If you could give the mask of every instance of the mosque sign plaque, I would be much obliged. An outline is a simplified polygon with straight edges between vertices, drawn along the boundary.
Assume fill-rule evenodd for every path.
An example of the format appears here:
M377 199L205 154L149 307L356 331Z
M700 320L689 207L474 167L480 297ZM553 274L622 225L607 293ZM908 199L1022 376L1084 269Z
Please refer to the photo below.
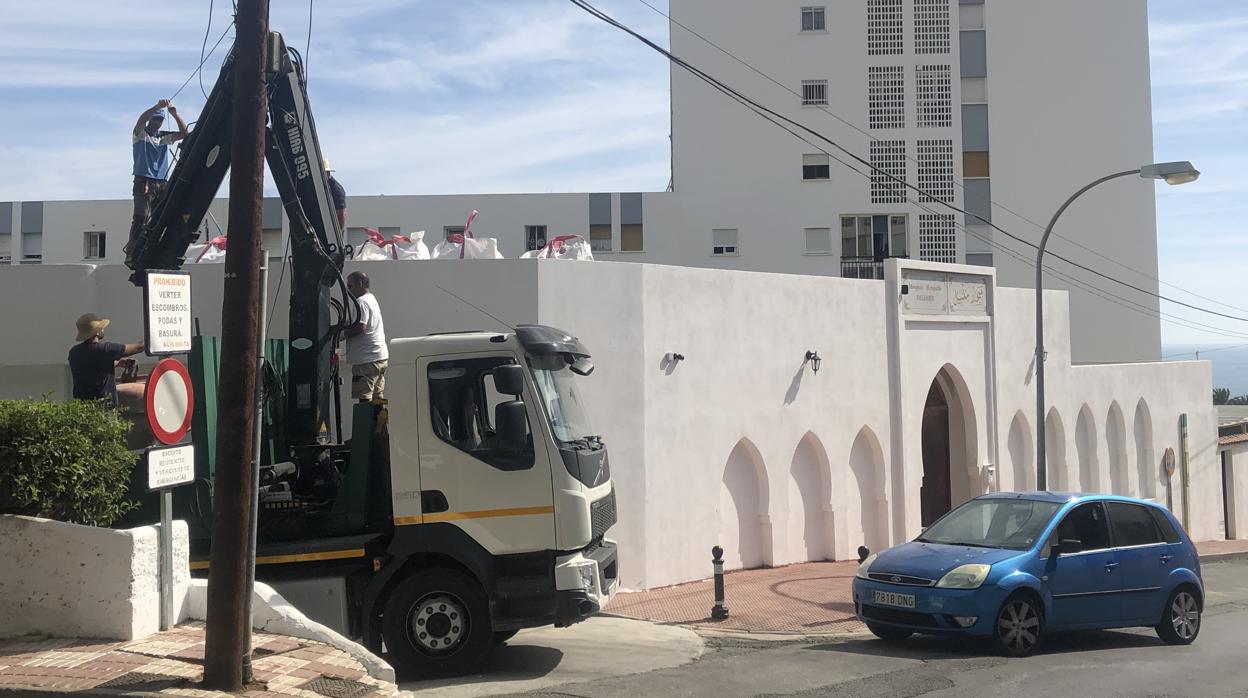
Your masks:
M906 272L901 279L905 289L902 299L904 313L912 315L981 317L989 315L987 277L919 271Z

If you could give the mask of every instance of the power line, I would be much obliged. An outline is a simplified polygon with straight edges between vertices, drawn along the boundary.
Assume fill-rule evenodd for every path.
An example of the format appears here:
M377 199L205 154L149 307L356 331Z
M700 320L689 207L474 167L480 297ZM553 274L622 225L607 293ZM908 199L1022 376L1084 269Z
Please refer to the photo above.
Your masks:
M213 17L214 5L214 0L210 0L210 6L208 16L208 20L203 39L201 43L200 66L205 62L205 58L204 54L206 49L206 44L211 30ZM197 69L198 81L201 92L207 101L208 95L204 87L202 77L202 69Z
M171 101L177 97L196 75L201 73L203 65L209 60L229 32L233 25L232 22L221 34L212 48L207 55L203 57L199 64L191 73L174 94L169 98Z
M308 25L305 49L303 56L304 78L305 84L308 76L308 65L310 58L310 45L312 36L313 8L313 4L314 0L309 0L308 17Z
M1010 238L1033 248L1039 248L1036 244L1022 238L979 216L931 194L903 179L872 164L866 159L819 132L757 102L712 76L599 10L586 0L568 0L573 4L595 17L627 33L724 94L738 101L745 103L821 140L826 142L853 160L869 168L873 172L893 181L950 210L979 220ZM1209 314L1248 323L1248 318L1215 311L1171 298L1108 275L1055 253L1049 252L1050 256L1099 277L1143 294L1178 305Z
M682 23L647 0L637 0L642 4L756 74L797 97L803 97L797 91L746 61L694 29ZM1163 280L1144 271L1137 269L1055 231L1053 235L1091 254L1152 281L1220 306L1247 313L1248 308L1236 306L1205 296ZM832 111L825 105L813 105L847 127L875 142L882 140L875 135ZM994 200L990 200L990 204L1043 231L1045 226ZM1141 289L1135 289L1171 302L1181 303ZM920 164L917 159L905 152L904 157L909 161ZM992 223L974 214L970 214L994 228ZM965 191L965 185L955 180L954 185ZM1068 262L1065 258L1050 252L1053 256ZM1248 318L1233 318L1247 321Z
M1214 348L1168 355L1161 357L1164 359L1170 359L1189 356L1198 356L1202 354L1212 353L1237 349L1248 347L1248 343L1229 346L1219 346Z

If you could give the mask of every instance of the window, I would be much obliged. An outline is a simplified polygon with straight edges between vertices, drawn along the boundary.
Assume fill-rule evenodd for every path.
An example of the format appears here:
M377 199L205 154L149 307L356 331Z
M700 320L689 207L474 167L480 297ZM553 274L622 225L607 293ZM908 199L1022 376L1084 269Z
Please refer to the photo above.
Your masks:
M874 129L905 128L904 68L900 66L868 66L869 126Z
M637 252L643 251L644 244L643 228L642 224L621 224L621 238L620 251Z
M106 233L103 231L88 231L83 233L84 237L83 259L88 260L103 260L106 256Z
M827 94L828 80L802 80L802 106L826 106L828 102Z
M477 459L503 470L517 470L531 468L534 462L531 429L527 447L519 452L510 451L500 444L494 428L495 414L492 410L504 401L493 388L492 372L497 366L515 363L510 357L499 356L434 362L429 365L427 376L429 388L430 411L433 431L440 440Z
M918 55L931 54L947 54L951 52L951 33L950 0L914 0L915 44L914 52Z
M526 250L531 251L543 248L547 242L547 225L525 225Z
M905 203L907 199L907 190L904 184L907 174L905 140L881 140L870 143L870 162L872 166L871 181L871 203L876 204L890 204Z
M819 32L826 31L825 7L821 6L808 6L801 8L801 31L806 32Z
M953 140L918 140L917 145L918 177L918 187L926 193L920 195L921 204L941 201L953 204L955 194L954 187Z
M1056 540L1051 540L1050 545L1065 539L1075 539L1080 541L1085 552L1110 548L1108 529L1103 508L1101 502L1092 502L1079 506L1070 512L1059 525L1056 532Z
M0 264L7 264L11 262L12 256L12 235L8 233L0 234Z
M1056 502L1045 502L1022 499L985 499L968 501L926 529L917 541L954 545L963 544L1018 550L1028 550L1041 535L1061 505Z
M811 181L816 180L826 180L830 179L830 157L826 154L807 154L803 156L803 180Z
M590 226L590 244L592 252L612 252L612 229L610 224L595 224Z
M1153 518L1144 506L1120 502L1107 502L1106 506L1111 522L1115 547L1125 547L1158 544L1164 541Z
M22 253L21 264L42 264L42 233L24 233L22 236Z
M877 259L908 256L908 216L904 214L876 214L872 215L842 215L842 258L857 257Z
M365 227L348 227L346 232L347 242L354 250L358 251L368 239Z
M919 214L919 260L948 263L956 263L956 240L955 217L951 214Z
M963 159L963 176L969 178L981 178L990 176L989 163L989 156L988 152L964 152Z
M832 246L830 232L830 228L805 228L805 250L807 254L816 255L828 255L832 253Z
M993 253L972 253L968 252L966 255L966 264L973 266L992 267L994 266Z
M444 226L444 235L445 239L449 239L453 235L463 235L465 232L465 226Z
M712 254L715 256L738 256L738 229L714 229L712 232Z
M867 0L867 27L868 31L867 42L869 55L901 55L904 49L903 26L903 0Z
M1148 511L1153 518L1163 538L1167 543L1172 544L1181 542L1181 537L1170 519L1163 510L1157 507L1147 507Z
M952 98L950 65L923 65L917 67L915 73L916 97L916 126L922 128L952 127Z

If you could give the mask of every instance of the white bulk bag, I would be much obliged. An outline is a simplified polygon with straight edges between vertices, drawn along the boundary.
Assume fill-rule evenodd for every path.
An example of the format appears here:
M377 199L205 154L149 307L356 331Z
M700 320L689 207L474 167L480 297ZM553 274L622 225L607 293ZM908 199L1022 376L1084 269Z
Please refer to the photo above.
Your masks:
M593 257L590 245L582 236L573 234L553 238L542 248L524 253L521 258L585 260L592 261Z
M503 255L497 250L497 240L493 238L484 238L478 239L469 235L452 234L444 241L435 246L432 252L432 259L502 259Z
M431 259L430 251L423 241L425 230L414 232L408 235L396 235L391 242L393 252L396 259L403 260L424 260Z
M189 263L223 263L225 258L227 240L226 236L218 236L203 244L195 244L188 247L184 260Z
M374 261L389 260L394 258L392 250L388 248L392 245L376 230L366 227L364 231L368 237L355 251L353 259L363 261Z

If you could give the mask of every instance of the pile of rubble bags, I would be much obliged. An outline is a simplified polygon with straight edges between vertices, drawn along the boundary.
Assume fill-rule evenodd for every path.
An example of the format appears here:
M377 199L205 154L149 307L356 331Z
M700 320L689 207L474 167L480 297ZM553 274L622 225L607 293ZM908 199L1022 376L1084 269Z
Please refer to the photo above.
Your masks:
M426 231L419 231L406 235L396 235L390 239L386 239L377 230L370 228L365 228L367 239L355 252L353 259L367 261L392 260L422 260L431 258L429 250L423 240Z
M185 257L185 262L198 264L203 263L221 263L225 260L227 241L227 236L217 236L202 244L194 244L188 247Z

